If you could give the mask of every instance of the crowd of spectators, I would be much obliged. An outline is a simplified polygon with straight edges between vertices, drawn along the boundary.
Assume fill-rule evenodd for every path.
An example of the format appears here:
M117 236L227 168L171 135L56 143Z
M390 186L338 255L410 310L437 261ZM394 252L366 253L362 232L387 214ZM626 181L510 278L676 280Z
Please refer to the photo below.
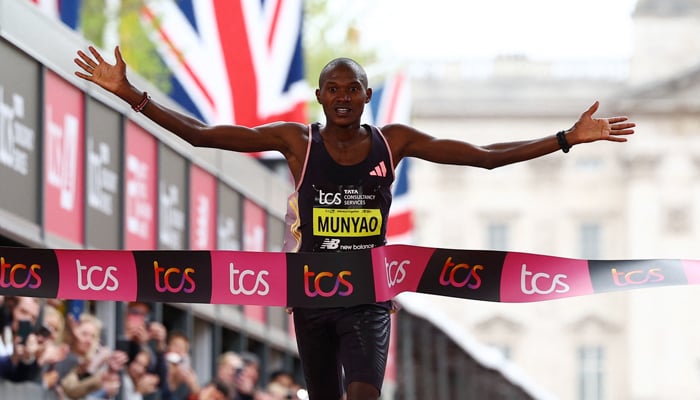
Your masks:
M269 372L269 381L263 388L260 382L261 366L256 354L227 351L218 356L214 376L204 377L197 375L191 363L190 339L184 333L176 330L168 331L162 323L148 319L152 311L148 303L130 302L126 307L123 332L112 348L103 343L103 322L94 315L84 310L74 313L65 301L15 296L0 296L0 394L4 385L27 383L40 387L45 400L92 400L103 399L126 400L272 400L305 399L304 390L290 372L281 370Z

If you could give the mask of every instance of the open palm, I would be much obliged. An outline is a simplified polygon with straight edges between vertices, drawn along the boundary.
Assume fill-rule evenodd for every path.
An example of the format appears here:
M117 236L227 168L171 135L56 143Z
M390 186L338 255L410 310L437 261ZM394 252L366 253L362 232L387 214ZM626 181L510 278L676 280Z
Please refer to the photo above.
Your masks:
M93 46L89 46L89 50L93 57L82 51L77 52L78 57L73 60L84 72L78 71L74 72L76 76L94 83L115 94L119 88L127 83L126 74L126 65L122 57L118 45L114 51L116 63L113 65L106 62L101 55Z
M589 109L585 111L574 125L570 133L576 137L572 138L574 143L582 143L591 142L599 140L605 140L619 142L624 142L628 140L620 135L628 135L634 133L633 128L636 124L627 122L628 118L623 116L607 118L593 118L593 114L597 111L599 104L597 100Z

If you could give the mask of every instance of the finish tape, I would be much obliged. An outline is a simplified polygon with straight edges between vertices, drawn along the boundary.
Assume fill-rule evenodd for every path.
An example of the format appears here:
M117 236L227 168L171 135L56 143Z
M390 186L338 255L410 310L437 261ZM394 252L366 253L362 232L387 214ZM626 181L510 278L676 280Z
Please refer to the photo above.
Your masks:
M372 249L334 253L297 253L226 251L174 251L82 250L0 247L0 295L10 295L79 300L139 301L306 307L328 307L347 306L390 300L403 291L493 302L533 302L631 289L700 283L700 261L676 259L604 260L585 260L517 252L445 249L403 245L388 245Z

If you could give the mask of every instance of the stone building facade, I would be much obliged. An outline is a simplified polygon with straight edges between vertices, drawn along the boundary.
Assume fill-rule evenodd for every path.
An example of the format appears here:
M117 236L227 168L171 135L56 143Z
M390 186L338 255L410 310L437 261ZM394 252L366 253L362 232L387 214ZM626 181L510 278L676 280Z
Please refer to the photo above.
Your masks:
M609 73L588 76L584 73L558 75L562 65L531 62L521 57L506 57L493 61L490 76L470 77L468 65L451 64L431 68L429 73L418 74L413 83L413 125L438 137L454 137L478 144L540 137L570 127L580 113L596 100L602 102L597 116L627 115L638 124L637 133L625 144L602 142L574 147L568 155L560 152L528 162L490 171L415 162L411 179L416 216L416 244L423 246L520 251L584 259L700 259L700 49L700 0L639 0L634 11L634 54L628 61L599 64L595 70ZM679 400L700 398L700 314L693 309L700 301L700 289L690 285L627 291L538 303L504 304L431 297L432 304L443 309L464 326L466 332L499 349L541 385L563 400Z

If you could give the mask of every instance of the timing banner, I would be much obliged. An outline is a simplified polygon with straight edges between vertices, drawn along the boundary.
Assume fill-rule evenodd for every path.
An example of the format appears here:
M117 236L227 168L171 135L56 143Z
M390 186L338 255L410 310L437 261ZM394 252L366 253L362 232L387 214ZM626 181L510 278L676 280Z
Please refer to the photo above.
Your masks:
M0 295L14 295L61 299L170 302L306 307L346 306L388 300L405 291L493 302L532 302L639 288L700 283L700 261L676 259L613 260L583 260L527 253L477 250L460 250L402 245L390 245L368 250L338 253L292 253L225 251L155 251L38 249L0 246Z

